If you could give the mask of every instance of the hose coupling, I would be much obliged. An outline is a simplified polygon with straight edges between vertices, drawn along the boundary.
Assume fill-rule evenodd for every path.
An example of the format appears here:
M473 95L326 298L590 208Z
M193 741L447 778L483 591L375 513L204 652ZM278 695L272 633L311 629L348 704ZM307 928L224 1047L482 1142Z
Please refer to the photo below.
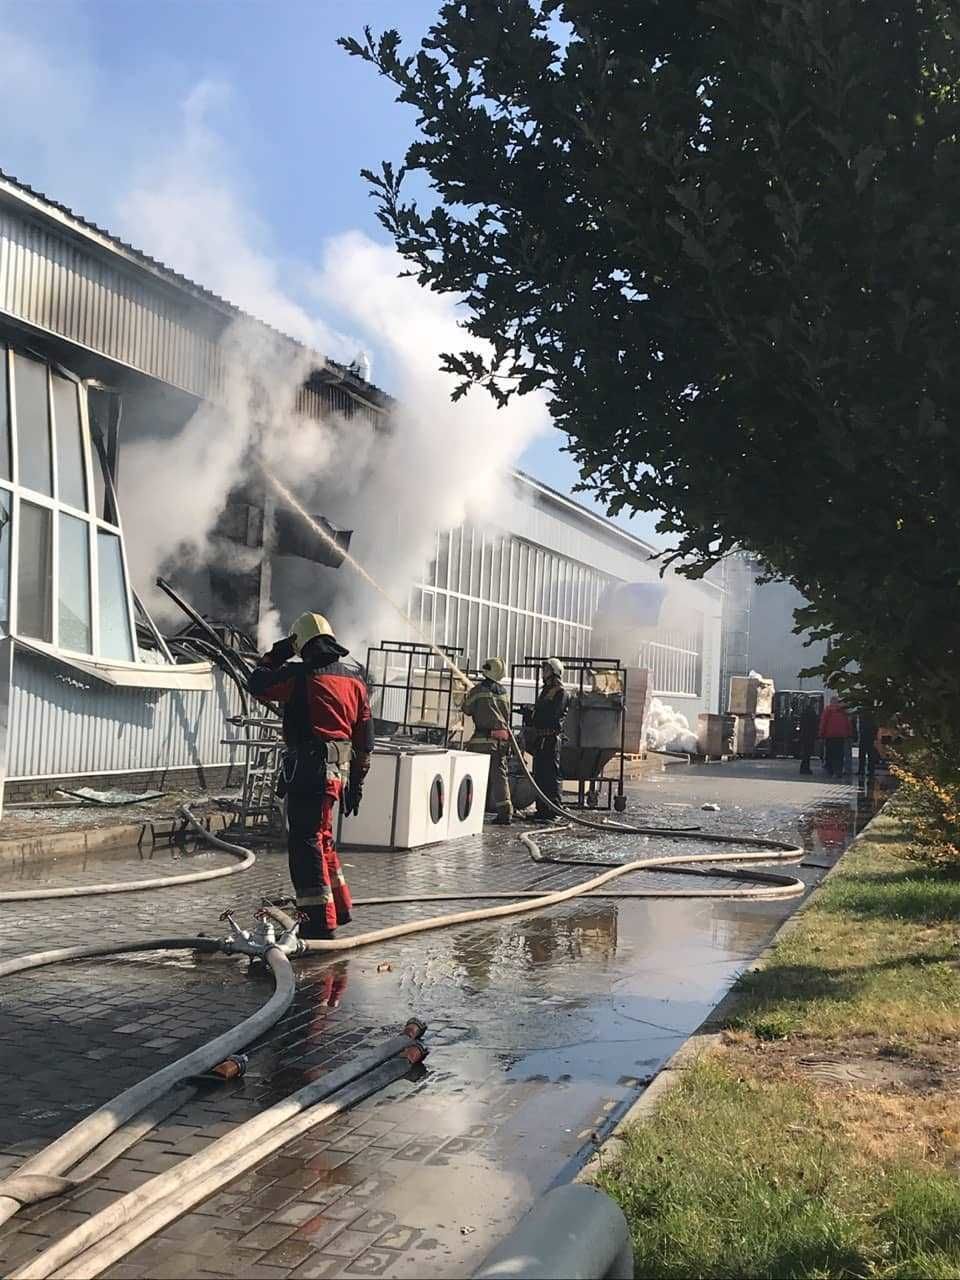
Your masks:
M277 939L275 927L273 921L268 918L259 918L253 936L253 941L257 942L264 946L265 948L276 944Z
M261 942L254 939L247 933L243 932L241 934L228 937L221 942L221 947L226 954L236 954L247 955L261 959L275 944Z
M427 1024L419 1019L415 1018L411 1018L404 1027L402 1033L414 1040L420 1040L427 1030Z
M429 1049L424 1045L418 1042L415 1042L401 1052L401 1056L413 1065L417 1065L421 1064L429 1053Z

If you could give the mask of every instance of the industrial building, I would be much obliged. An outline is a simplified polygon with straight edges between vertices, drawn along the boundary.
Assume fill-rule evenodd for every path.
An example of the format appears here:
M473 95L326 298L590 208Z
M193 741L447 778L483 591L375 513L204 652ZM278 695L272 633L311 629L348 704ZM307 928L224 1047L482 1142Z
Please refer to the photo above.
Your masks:
M357 419L386 430L391 398L354 372L304 348L108 233L8 176L0 175L0 534L0 684L3 770L7 799L47 791L65 782L124 781L156 786L181 779L220 785L233 757L223 742L225 717L237 709L231 682L196 648L166 642L141 602L148 583L135 581L124 533L124 458L131 445L145 439L174 440L202 404L221 416L231 412L224 339L236 322L259 326L265 338L304 369L295 409L306 420L336 417L342 431ZM437 642L455 646L474 664L493 651L515 662L530 654L591 655L598 613L611 586L658 581L648 544L530 477L516 474L509 509L497 526L437 530L434 556L408 591L414 617ZM304 584L316 584L309 603L323 608L322 587L339 560L253 480L231 493L218 530L223 538L253 553L244 565L171 566L170 576L204 615L254 635L267 600L299 612ZM674 609L671 591L656 621L637 629L614 658L651 672L651 690L695 720L698 711L719 709L723 585L707 582L683 588L683 607ZM176 494L171 494L170 520L176 520Z
M778 690L825 693L821 678L800 675L803 670L815 667L822 661L826 646L822 640L806 644L804 636L794 633L794 614L805 605L804 598L787 582L762 582L758 562L748 553L738 552L724 559L715 578L723 590L723 609L721 685L725 698L731 677L755 670L772 679Z

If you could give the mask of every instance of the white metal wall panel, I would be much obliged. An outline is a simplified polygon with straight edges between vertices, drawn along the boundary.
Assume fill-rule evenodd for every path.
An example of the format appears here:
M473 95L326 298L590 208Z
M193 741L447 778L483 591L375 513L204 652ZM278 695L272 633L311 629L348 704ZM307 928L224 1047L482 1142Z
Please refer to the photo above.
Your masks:
M221 744L221 739L235 734L225 717L240 713L239 699L233 684L219 672L214 672L215 688L211 691L151 691L134 688L116 688L79 678L55 662L17 650L15 657L8 746L8 775L9 779L230 764L235 761L235 750Z
M220 313L147 277L141 278L118 258L116 266L85 249L83 245L49 230L10 209L0 208L0 312L88 349L204 399L221 404L224 396L225 362L218 334L230 324L230 315ZM319 420L332 412L379 421L383 414L335 384L321 389L302 388L297 399L298 412ZM294 343L269 329L275 341Z
M191 321L190 310L161 288L147 288L131 275L102 262L77 244L53 234L7 210L0 210L0 310L8 315L97 352L205 399L220 400L224 362L220 346Z

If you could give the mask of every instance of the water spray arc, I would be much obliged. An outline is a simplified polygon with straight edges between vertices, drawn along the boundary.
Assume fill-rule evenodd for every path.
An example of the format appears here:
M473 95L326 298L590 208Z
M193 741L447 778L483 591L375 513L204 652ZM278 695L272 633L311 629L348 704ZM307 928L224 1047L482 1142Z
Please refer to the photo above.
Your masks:
M269 469L264 468L265 475L281 495L319 537L329 544L390 607L406 627L411 628L450 671L465 689L470 687L471 681L448 654L436 645L433 639L391 598L389 594L349 552L344 552L326 530L312 517L284 484ZM595 822L564 810L543 793L527 765L522 751L511 726L505 721L501 720L523 771L541 802L557 815L563 817L569 822L592 830L642 835L659 835L689 839L694 833L675 828L663 828L638 826L610 821ZM755 840L749 837L725 837L706 834L698 831L695 837L707 843L753 845L757 847L802 852L776 842Z
M281 496L299 515L316 535L328 545L334 553L341 557L358 575L392 610L404 626L414 631L443 663L450 668L454 676L466 689L472 683L451 658L440 649L422 630L350 552L343 549L323 526L310 515L289 489L268 468L263 467L265 476Z

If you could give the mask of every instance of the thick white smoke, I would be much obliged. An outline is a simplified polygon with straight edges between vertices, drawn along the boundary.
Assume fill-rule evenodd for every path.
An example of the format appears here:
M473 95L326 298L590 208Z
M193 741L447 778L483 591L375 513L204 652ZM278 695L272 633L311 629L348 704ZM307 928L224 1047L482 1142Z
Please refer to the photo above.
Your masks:
M351 549L374 577L403 605L409 584L419 576L432 554L435 531L455 528L467 517L481 523L496 520L508 491L510 470L532 439L550 426L544 398L533 394L498 410L487 393L476 388L455 404L450 400L454 379L439 371L440 353L467 346L454 300L425 290L409 277L400 278L403 263L396 252L355 231L327 243L323 267L313 283L320 302L338 303L353 329L389 355L400 374L394 392L399 404L386 434L361 427L353 419L339 441L338 464L320 490L327 514L356 531ZM336 603L338 626L358 644L396 632L396 619L365 583L341 570L337 582Z
M127 546L135 582L150 607L163 617L173 617L168 599L152 585L158 572L174 567L186 570L213 563L225 568L249 570L259 561L260 552L210 537L232 489L247 478L258 454L271 458L289 457L296 464L296 453L283 443L300 434L294 412L295 393L314 362L307 351L293 347L252 321L238 320L228 328L221 341L225 373L223 401L202 404L175 436L145 435L124 444L120 496ZM320 430L312 444L312 465L321 470L325 456L325 432Z
M645 724L645 743L648 750L659 752L682 752L690 754L695 753L698 748L697 735L692 731L688 718L655 696L651 700Z
M228 145L231 87L220 81L204 79L181 102L178 119L168 102L132 95L121 119L104 93L102 72L91 56L91 26L78 7L64 3L49 21L43 7L0 2L0 35L6 74L0 97L12 104L4 143L7 161L22 177L70 203L177 270L318 352L345 363L372 348L377 369L387 352L401 374L387 388L402 404L393 434L378 434L356 417L319 426L295 421L290 402L304 367L294 367L261 327L236 325L224 339L231 371L225 405L204 407L174 436L131 431L128 416L122 446L120 497L136 584L161 612L167 601L149 590L158 569L230 559L249 568L249 555L209 537L231 489L248 472L251 444L262 443L268 461L311 509L356 530L353 549L400 603L431 554L434 528L455 525L465 517L497 520L510 466L548 422L544 399L532 395L499 412L484 391L450 404L451 381L437 371L438 352L466 346L453 300L424 292L410 279L397 279L400 263L392 250L357 232L318 245L315 263L290 262L246 197L256 175L243 172L243 155ZM346 567L333 573L299 561L293 591L277 596L278 606L262 623L263 638L270 638L303 605L334 607L338 626L356 649L368 639L397 634L397 622ZM346 336L327 323L332 315L351 332ZM257 380L269 389L266 408L256 390Z
M351 550L402 606L409 586L430 559L435 530L457 526L468 515L480 521L494 517L506 491L510 469L533 437L550 425L543 397L529 396L500 411L482 390L452 404L453 379L438 371L440 352L464 346L455 303L399 276L403 264L396 252L355 231L326 242L311 282L319 309L338 310L357 336L345 339L284 291L281 268L262 247L263 237L222 166L217 136L207 121L221 89L204 83L185 101L180 135L120 204L126 234L159 258L307 345L298 354L256 325L236 322L223 339L228 379L224 405L202 405L174 439L148 438L128 444L123 465L122 497L135 578L156 609L165 606L150 586L158 570L172 561L188 567L223 555L208 539L231 489L246 476L256 451L311 509L356 532ZM389 388L400 407L375 427L359 416L319 424L295 417L292 401L315 361L310 350L348 360L360 347L389 352L400 372L398 385ZM291 589L261 621L261 642L287 627L301 608L334 606L337 628L355 648L398 631L383 602L345 566L335 573L300 564Z

